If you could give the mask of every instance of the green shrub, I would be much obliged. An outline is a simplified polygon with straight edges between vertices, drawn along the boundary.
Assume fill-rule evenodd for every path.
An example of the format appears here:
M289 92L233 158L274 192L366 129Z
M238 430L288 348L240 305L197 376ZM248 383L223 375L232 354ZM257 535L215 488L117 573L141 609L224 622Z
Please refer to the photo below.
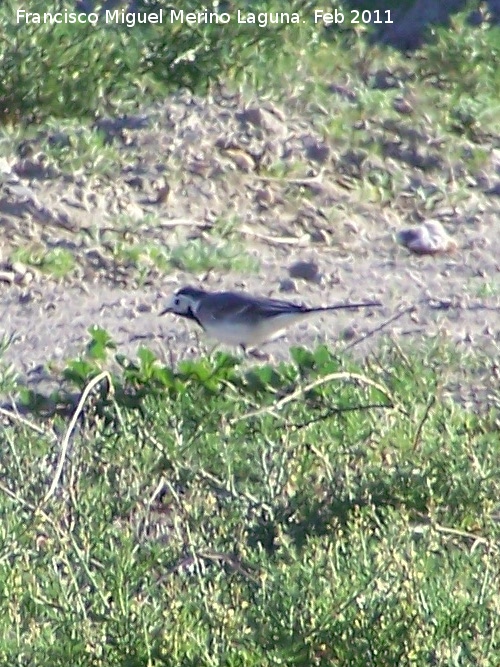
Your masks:
M252 24L239 24L236 19L238 8L249 10L244 1L231 3L231 21L224 25L213 23L189 24L165 20L173 6L166 0L158 0L152 11L164 10L163 24L137 24L133 27L120 23L106 23L102 15L96 23L35 23L16 20L17 10L26 8L22 3L12 0L0 8L0 28L4 41L0 49L0 118L7 122L51 116L67 117L89 115L119 103L121 112L147 95L155 96L180 87L203 89L229 69L243 68L254 58L262 59L279 50L284 31L295 27L285 24L262 29ZM273 0L251 4L253 12L283 9ZM37 13L55 12L54 3L45 0L37 3ZM187 0L181 4L184 12L200 11L200 2ZM59 11L75 12L74 4L65 0L59 6ZM296 0L285 9L289 12L296 11L301 3ZM206 11L214 12L218 4L214 2Z

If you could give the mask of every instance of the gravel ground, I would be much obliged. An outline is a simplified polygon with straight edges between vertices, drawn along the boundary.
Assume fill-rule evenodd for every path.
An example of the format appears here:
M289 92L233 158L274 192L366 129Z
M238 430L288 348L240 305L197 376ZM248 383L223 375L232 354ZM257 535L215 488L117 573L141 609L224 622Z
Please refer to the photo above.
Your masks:
M347 300L379 299L382 309L334 313L290 330L288 337L268 344L265 351L275 358L286 358L291 344L339 343L341 350L412 304L416 306L353 348L364 355L386 335L417 342L441 334L466 352L472 349L486 352L495 364L500 338L500 148L491 147L488 163L473 176L459 165L446 165L431 134L421 136L416 150L413 136L411 158L405 148L408 123L404 118L398 131L402 142L383 159L343 149L323 139L311 110L292 104L285 110L276 105L221 92L216 99L205 100L183 93L135 117L101 121L98 125L105 140L93 168L63 165L52 157L88 137L89 128L44 132L15 145L10 156L0 161L0 298L1 330L13 340L4 357L35 390L45 386L50 376L44 365L53 360L52 371L83 351L91 324L107 329L123 354L134 356L138 346L147 345L167 361L201 353L207 343L195 326L172 316L158 317L165 295L184 284L200 284L209 289L236 288L317 305ZM396 243L396 233L429 217L440 220L458 247L452 254L418 257ZM194 271L160 265L153 254L197 241L201 248L235 247L232 261ZM30 248L36 253L64 249L74 258L74 268L63 279L12 258L18 248ZM369 201L366 188L354 187L373 173L398 174L400 186L388 204ZM437 172L451 191L462 188L462 199L436 198L429 215L414 193L422 190L435 197ZM375 138L385 136L382 125L371 128ZM241 269L241 261L258 266L256 271ZM140 248L139 260L125 251Z

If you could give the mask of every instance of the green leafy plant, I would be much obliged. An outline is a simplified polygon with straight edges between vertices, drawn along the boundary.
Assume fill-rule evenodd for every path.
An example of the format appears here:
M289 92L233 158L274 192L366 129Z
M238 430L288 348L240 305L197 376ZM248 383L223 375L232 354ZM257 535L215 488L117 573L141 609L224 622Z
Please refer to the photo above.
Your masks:
M246 251L241 243L228 241L215 243L210 243L202 239L196 239L173 248L169 261L171 266L191 272L197 272L215 269L223 270L248 271L257 271L259 262Z
M90 116L119 104L122 110L135 107L138 99L163 95L168 91L185 87L195 90L205 89L222 74L236 68L242 70L253 61L260 60L280 47L283 30L276 26L271 30L257 30L254 24L241 24L234 20L224 26L215 22L201 22L188 25L167 20L160 24L107 24L101 15L93 26L89 21L82 23L17 21L17 9L27 11L22 4L12 1L0 7L0 28L4 37L0 53L0 89L1 115L4 121L12 122L49 116L70 117ZM163 10L168 17L174 8L164 0L156 0L154 7L144 6L143 12ZM202 11L198 2L186 0L181 8L185 14ZM258 2L253 11L268 11L279 8L278 2ZM45 0L36 6L37 13L54 12L54 4ZM74 2L63 0L58 8L63 11L75 12ZM248 10L245 2L236 2L230 11ZM209 13L218 13L218 3L213 2L205 9ZM290 12L296 11L303 3L293 2L286 9Z
M498 524L497 517L499 486L498 413L479 415L463 410L445 391L465 361L445 346L414 352L395 346L383 349L364 366L338 357L324 346L312 351L294 348L292 364L246 368L227 353L180 363L177 370L161 366L152 352L142 348L133 362L117 355L118 369L107 377L99 393L88 393L77 414L21 419L14 413L0 424L4 450L0 465L0 508L5 532L0 544L0 579L5 593L0 620L0 660L26 659L35 666L94 663L96 652L107 665L122 665L124 654L131 664L310 664L365 667L367 656L374 665L395 667L405 660L446 666L457 651L476 656L486 667L494 667L500 646L495 631L499 595ZM96 370L113 347L107 333L94 327L83 359ZM141 388L141 401L123 400ZM75 387L82 387L83 377L69 376Z
M47 249L41 246L28 248L19 248L13 251L10 258L10 262L20 262L25 265L34 267L45 273L50 274L57 278L61 278L71 273L75 267L75 259L73 253L69 250L63 247L58 247L51 249Z

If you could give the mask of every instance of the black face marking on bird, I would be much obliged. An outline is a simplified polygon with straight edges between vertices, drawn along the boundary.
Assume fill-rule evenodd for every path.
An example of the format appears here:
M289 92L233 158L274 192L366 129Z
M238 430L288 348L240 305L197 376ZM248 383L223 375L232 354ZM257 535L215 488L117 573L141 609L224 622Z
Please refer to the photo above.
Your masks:
M200 301L206 293L202 290L201 290L187 286L187 287L182 288L175 293L167 304L166 308L159 314L162 315L169 313L175 314L197 322L202 328L204 328L196 314Z
M204 325L196 315L191 306L189 306L187 310L183 315L185 317L194 321L203 329L205 329Z

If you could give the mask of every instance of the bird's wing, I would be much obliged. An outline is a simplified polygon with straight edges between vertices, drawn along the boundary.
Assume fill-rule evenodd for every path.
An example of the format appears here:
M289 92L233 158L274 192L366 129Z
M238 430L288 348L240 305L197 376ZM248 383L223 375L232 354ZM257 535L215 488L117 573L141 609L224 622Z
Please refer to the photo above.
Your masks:
M299 313L304 311L304 307L286 301L257 297L250 297L246 295L228 292L209 295L205 298L198 312L200 319L207 318L214 320L238 321L243 317L249 322L261 321L264 318L274 317L286 313Z

